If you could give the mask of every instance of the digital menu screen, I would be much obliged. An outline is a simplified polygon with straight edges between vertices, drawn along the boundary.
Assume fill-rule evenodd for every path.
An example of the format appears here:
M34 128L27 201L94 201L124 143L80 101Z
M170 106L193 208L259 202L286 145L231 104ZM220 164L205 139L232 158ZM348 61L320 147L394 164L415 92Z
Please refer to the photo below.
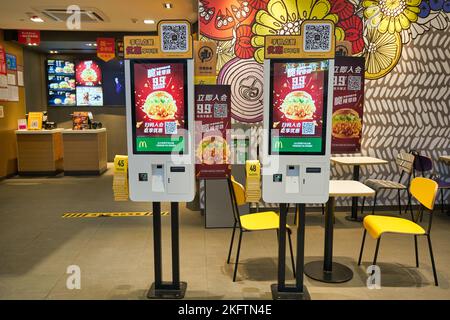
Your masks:
M76 88L77 106L103 106L102 72L97 62L90 60L85 60L83 61L78 61L76 64Z
M270 115L270 131L269 154L321 155L325 154L326 108L328 80L328 60L303 62L283 60L271 60L271 93L270 97L272 109Z
M100 87L81 87L77 86L76 90L76 94L77 106L103 106L103 97L102 88Z
M186 61L180 60L161 61L133 61L131 67L132 74L131 76L133 92L132 101L134 148L134 153L166 154L171 153L186 153L186 137L183 129L187 129L187 93L186 89L187 79L187 66Z
M48 104L51 106L76 106L76 93L75 66L74 61L62 60L57 60L49 59L47 62L47 73L48 95Z

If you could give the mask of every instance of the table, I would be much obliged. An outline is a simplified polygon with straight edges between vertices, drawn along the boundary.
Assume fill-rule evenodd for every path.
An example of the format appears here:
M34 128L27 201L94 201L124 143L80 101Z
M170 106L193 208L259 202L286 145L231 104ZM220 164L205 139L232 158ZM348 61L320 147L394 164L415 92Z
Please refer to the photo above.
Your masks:
M439 161L440 160L449 164L450 164L450 155L442 155L439 157Z
M353 276L351 269L344 265L332 261L333 255L333 235L334 223L333 225L335 197L353 197L358 196L373 197L376 191L372 189L360 182L351 180L331 180L329 187L329 202L328 200L325 221L325 232L324 255L324 261L315 261L305 264L304 271L307 276L318 281L329 283L341 283L351 280Z
M62 132L63 139L64 151L64 175L99 175L106 171L107 167L107 132L105 127L100 129L93 129L77 130L67 129Z
M338 164L342 165L346 165L353 166L353 180L359 181L360 175L360 166L365 165L374 165L387 164L388 161L372 157L364 156L356 156L354 157L331 157L331 161ZM351 215L345 217L347 220L361 222L362 218L357 216L358 202L358 197L353 197L352 200Z
M55 175L60 172L62 172L63 166L63 160L62 129L55 129L53 130L17 130L15 131L17 143L18 159L18 171L20 175Z

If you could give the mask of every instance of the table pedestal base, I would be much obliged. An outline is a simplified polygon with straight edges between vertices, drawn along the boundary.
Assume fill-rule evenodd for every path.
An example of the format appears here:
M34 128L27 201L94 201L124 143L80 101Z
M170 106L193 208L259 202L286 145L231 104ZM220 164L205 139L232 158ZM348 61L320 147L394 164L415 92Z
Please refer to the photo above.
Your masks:
M173 287L172 283L163 283L161 289L156 289L156 286L154 282L147 294L147 298L152 299L182 299L184 298L187 287L187 283L185 282L180 282L179 288L173 288Z
M272 284L271 287L272 296L273 300L311 300L309 293L306 287L304 285L302 292L295 291L297 287L293 286L291 287L286 285L285 290L287 291L278 291L278 284Z
M316 261L305 264L304 269L304 273L309 277L313 279L321 282L330 283L341 283L346 282L352 279L353 273L351 269L341 264L334 262L332 264L332 271L324 271L324 261Z
M344 217L346 218L345 219L349 221L356 222L361 222L363 221L363 217L360 216L354 217L352 215L348 215Z

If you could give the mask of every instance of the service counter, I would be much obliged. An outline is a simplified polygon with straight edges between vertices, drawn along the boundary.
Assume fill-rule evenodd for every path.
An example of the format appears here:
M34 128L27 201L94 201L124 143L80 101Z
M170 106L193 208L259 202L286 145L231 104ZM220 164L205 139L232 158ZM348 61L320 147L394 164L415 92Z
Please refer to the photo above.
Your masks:
M95 129L77 130L67 129L62 132L64 148L64 175L99 175L105 172L107 168L107 131L105 127L100 129Z
M63 154L62 133L63 129L55 129L53 130L16 130L18 166L19 175L55 175L63 170Z

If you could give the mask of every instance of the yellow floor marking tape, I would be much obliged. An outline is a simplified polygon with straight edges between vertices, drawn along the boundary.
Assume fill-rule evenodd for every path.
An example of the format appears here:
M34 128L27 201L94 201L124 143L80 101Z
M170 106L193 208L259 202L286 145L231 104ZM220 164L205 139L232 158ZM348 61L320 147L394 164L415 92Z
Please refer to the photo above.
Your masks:
M62 215L62 218L87 218L108 217L130 217L151 216L153 212L149 212L147 211L145 212L104 212L82 213L66 213ZM161 214L163 216L168 216L170 212L166 211L162 211Z

